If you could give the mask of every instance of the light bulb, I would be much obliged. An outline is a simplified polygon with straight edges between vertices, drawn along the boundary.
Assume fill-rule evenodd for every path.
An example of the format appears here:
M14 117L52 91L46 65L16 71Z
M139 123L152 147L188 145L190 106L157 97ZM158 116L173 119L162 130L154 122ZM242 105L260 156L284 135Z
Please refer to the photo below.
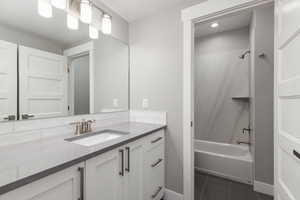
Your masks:
M211 24L211 28L217 28L219 26L218 22L215 22Z
M109 15L105 14L103 15L102 24L102 30L103 34L109 34L107 35L111 34L112 30L112 26L111 17Z
M66 9L66 5L67 1L65 0L51 0L51 4L55 7L59 9Z
M51 18L52 16L52 7L49 0L38 0L38 12L40 16L47 18Z
M99 37L99 33L97 29L91 25L89 27L89 35L91 39L98 39Z
M79 25L78 18L77 18L74 16L68 13L67 16L67 27L72 30L78 30Z
M90 24L91 23L92 15L92 8L90 4L89 0L81 0L80 9L80 18L82 22Z

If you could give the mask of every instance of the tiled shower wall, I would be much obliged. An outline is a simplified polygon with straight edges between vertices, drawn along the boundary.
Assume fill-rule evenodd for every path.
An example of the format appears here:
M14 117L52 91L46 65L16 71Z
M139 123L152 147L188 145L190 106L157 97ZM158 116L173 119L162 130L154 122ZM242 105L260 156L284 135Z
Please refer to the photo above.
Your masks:
M236 143L238 140L243 141L248 141L248 134L242 134L242 128L248 128L249 124L249 104L247 101L233 100L232 97L249 96L249 73L250 65L249 55L240 60L239 56L249 49L249 28L245 27L240 29L218 33L211 35L198 38L195 41L195 64L196 66L195 73L195 137L198 139L226 143Z

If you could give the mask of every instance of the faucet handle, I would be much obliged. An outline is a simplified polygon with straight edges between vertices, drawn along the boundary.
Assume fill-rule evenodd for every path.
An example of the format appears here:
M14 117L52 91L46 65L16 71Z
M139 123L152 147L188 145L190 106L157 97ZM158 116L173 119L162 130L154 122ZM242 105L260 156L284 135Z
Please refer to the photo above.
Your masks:
M96 120L88 120L87 123L87 127L88 131L87 129L88 132L92 132L92 124L96 122Z
M244 135L246 131L250 134L252 130L253 129L247 128L243 128L242 132Z
M69 124L73 126L74 124L75 128L75 133L73 134L78 135L80 135L81 129L81 124L83 123L79 122L73 122Z

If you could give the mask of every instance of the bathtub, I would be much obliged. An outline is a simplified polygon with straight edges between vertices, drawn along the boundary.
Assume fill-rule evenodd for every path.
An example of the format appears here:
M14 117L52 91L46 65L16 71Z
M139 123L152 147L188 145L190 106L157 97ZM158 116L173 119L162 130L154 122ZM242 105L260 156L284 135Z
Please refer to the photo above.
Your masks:
M212 175L218 176L224 178L248 184L253 184L253 177L252 166L253 160L249 150L249 147L245 145L239 145L220 143L206 141L200 140L194 140L195 164L195 170Z

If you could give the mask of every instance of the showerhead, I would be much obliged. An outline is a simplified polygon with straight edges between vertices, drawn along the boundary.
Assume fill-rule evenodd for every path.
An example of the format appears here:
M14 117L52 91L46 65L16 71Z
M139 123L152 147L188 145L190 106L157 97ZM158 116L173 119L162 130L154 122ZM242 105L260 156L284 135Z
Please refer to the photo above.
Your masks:
M241 59L243 59L247 56L245 55L252 53L250 52L252 51L248 50L240 56L238 57Z

